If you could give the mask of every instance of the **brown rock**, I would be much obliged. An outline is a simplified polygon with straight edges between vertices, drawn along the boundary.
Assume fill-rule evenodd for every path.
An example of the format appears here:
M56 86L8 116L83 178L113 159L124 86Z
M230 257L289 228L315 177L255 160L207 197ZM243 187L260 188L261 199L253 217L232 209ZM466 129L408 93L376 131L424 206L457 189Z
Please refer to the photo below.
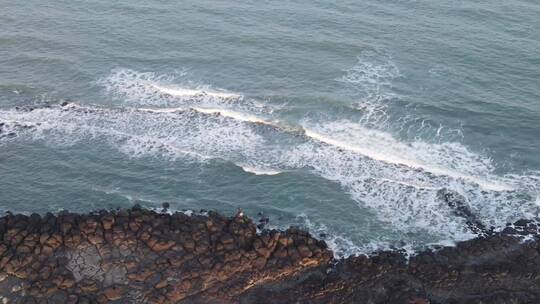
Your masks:
M184 248L188 251L193 251L195 248L195 242L192 240L187 240L182 244Z
M208 249L208 245L202 242L198 243L197 242L195 249L195 253L200 254L206 253Z
M61 289L66 289L70 288L74 286L75 282L73 279L67 278L63 278L63 279L58 286Z
M256 251L259 255L264 257L267 258L270 256L271 252L271 250L269 248L263 247L263 244L261 244L261 247L255 248Z
M263 269L266 264L266 259L262 257L259 257L254 260L253 264L256 269Z
M152 276L154 273L154 271L150 269L146 268L136 273L130 274L128 275L128 279L137 281L142 282L146 281L148 277Z
M72 224L67 222L63 222L61 225L61 230L64 235L68 233L71 229L72 228Z
M104 229L106 230L110 230L112 227L115 221L115 220L114 216L110 215L105 215L107 216L102 217L102 224Z
M159 241L157 242L151 247L153 251L158 252L160 252L168 250L172 248L175 244L175 242L171 240L167 241Z
M301 257L305 258L307 257L311 257L312 255L312 253L308 246L304 245L301 245L297 247L298 253L299 253Z
M0 244L0 256L1 256L6 252L8 247L4 244Z
M103 236L96 234L92 233L92 234L87 235L88 241L94 245L96 245L104 243L104 239Z
M282 235L279 239L279 243L283 245L281 246L288 246L293 244L293 239L291 237L284 235Z
M189 290L192 284L190 280L185 279L185 280L182 281L179 285L180 288L185 291Z
M124 293L124 288L119 286L115 286L108 288L103 291L103 294L107 299L112 301L121 299Z
M415 298L411 298L408 302L410 304L430 304L430 302L429 300L424 298L420 298L414 297Z
M225 248L223 244L219 243L215 245L217 246L215 247L217 252L220 252L224 250Z
M156 289L160 289L164 288L168 285L168 281L167 280L163 280L159 282L154 286Z
M99 290L97 286L95 281L87 280L83 280L85 281L79 282L78 287L86 294L91 294L96 292Z
M175 303L185 298L186 296L186 294L178 288L174 288L166 294L167 298L171 301L169 302Z
M150 239L151 238L151 234L149 232L145 231L141 233L140 238L141 240L146 241Z
M52 247L45 245L44 245L41 250L41 253L47 256L49 256L53 254L54 253L54 249Z
M74 248L78 245L79 245L81 239L81 235L77 233L78 234L74 234L66 236L64 240L65 245L69 247Z
M300 258L300 256L297 249L293 247L289 247L287 250L287 254L291 260L299 260Z
M58 247L62 244L62 236L58 234L54 234L44 243L47 245L53 248L54 249Z
M129 228L130 226L131 231L136 232L140 229L140 224L134 221L130 221L129 224Z
M17 254L24 254L29 253L33 251L32 248L29 247L25 245L20 245L22 246L18 246L16 250Z
M222 244L226 245L228 244L232 244L234 242L234 238L230 235L228 234L226 234L222 236L220 240Z
M153 304L163 304L165 303L167 299L166 300L165 296L158 294L154 294L148 297L148 303Z
M282 259L287 257L287 253L286 249L282 248L279 249L274 252L274 256L278 258L281 258Z
M45 244L48 239L51 236L47 233L43 233L41 236L40 234L39 241L41 244Z
M52 271L51 267L47 266L44 266L40 271L40 276L44 279L46 280L47 279L51 276Z

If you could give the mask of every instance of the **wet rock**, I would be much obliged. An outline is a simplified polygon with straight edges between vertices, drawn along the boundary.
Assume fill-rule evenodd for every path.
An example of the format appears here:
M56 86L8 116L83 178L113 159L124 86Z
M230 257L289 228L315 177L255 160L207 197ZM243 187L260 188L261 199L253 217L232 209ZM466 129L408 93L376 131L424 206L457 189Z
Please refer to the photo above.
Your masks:
M471 209L467 202L465 197L454 191L446 189L439 190L438 196L442 198L447 204L453 210L454 214L465 219L467 225L471 231L477 234L484 235L490 234L493 230L488 229L477 217L475 213Z

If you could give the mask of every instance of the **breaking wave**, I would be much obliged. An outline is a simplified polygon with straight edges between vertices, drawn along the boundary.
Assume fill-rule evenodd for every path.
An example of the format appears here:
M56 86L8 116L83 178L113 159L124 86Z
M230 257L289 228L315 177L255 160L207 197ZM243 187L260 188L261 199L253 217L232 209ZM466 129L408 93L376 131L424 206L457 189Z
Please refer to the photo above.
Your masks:
M540 179L536 174L499 176L494 173L495 167L490 159L470 151L457 142L431 143L419 140L405 143L384 130L371 128L363 120L311 121L285 122L268 106L235 93L198 87L179 88L171 78L127 70L118 70L102 82L110 94L123 101L117 107L103 107L73 104L57 105L33 109L16 109L0 110L0 144L5 143L1 135L8 133L21 140L41 140L47 143L71 145L79 141L105 141L131 157L150 156L201 162L211 159L222 159L238 165L245 171L257 175L274 175L293 170L305 170L337 183L362 207L370 208L382 220L399 233L428 235L440 243L470 239L474 234L441 197L441 191L450 191L460 194L469 206L486 224L501 227L508 221L538 215L538 183ZM354 244L346 238L336 236L328 242L343 254L362 253L387 247L388 243L372 244ZM391 67L379 68L367 65L362 68L382 74L382 77L366 75L355 77L348 75L348 79L377 86L384 77L392 77L398 72Z
M272 169L264 168L255 168L247 166L243 166L240 164L236 164L241 167L243 171L257 175L277 175L281 173L283 172L281 171Z
M150 72L139 72L128 69L118 69L113 71L111 75L98 81L113 98L127 105L134 106L151 106L172 108L179 107L198 107L212 109L233 110L262 113L267 112L272 112L272 109L257 101L252 99L246 98L241 94L213 88L208 85L194 83L185 79L185 73L178 73L174 75L161 75Z

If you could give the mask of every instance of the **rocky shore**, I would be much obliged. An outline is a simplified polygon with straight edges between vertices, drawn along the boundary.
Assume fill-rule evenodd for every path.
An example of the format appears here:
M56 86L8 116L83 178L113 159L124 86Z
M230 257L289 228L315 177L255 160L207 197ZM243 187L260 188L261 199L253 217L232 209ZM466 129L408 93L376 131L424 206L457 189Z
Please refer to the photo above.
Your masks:
M226 217L214 212L189 216L183 213L160 213L138 207L126 210L102 211L86 214L62 213L30 216L7 214L0 218L0 303L417 303L540 303L540 246L537 241L539 233L536 223L523 220L509 226L501 232L493 232L455 246L426 251L407 259L403 253L396 251L379 252L368 257L360 256L336 261L325 243L296 228L291 228L285 231L267 230L258 233L255 222L243 215Z

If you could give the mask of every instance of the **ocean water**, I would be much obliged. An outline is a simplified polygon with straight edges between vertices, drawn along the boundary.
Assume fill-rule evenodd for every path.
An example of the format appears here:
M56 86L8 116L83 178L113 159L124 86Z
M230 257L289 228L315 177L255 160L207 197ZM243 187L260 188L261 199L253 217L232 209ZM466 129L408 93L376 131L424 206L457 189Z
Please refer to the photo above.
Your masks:
M0 210L16 212L89 211L101 208L129 207L136 203L155 209L168 201L174 210L215 209L230 215L239 207L255 218L259 212L269 217L271 228L298 225L327 240L339 255L361 254L388 248L402 248L412 251L438 244L449 244L475 236L440 195L445 192L457 193L484 223L498 228L515 219L538 217L540 201L540 2L528 0L492 1L419 0L313 1L53 1L0 1Z

